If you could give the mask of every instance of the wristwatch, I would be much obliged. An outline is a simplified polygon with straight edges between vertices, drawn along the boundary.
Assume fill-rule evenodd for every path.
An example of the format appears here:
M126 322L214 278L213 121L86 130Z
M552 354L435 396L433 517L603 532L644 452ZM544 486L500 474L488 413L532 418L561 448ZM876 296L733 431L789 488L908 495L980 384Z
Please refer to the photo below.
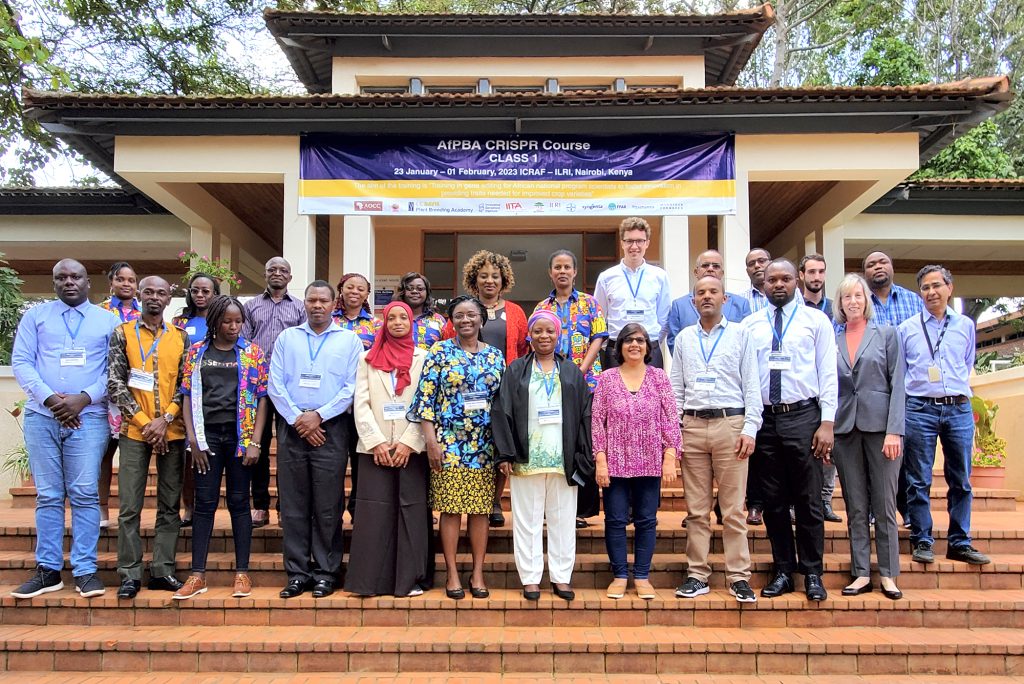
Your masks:
M254 441L250 441L250 442L249 446L254 447L258 448L256 449L261 449L262 445L258 442Z
M174 421L175 417L173 414L169 413L165 413L163 416L164 420L168 423L170 423Z

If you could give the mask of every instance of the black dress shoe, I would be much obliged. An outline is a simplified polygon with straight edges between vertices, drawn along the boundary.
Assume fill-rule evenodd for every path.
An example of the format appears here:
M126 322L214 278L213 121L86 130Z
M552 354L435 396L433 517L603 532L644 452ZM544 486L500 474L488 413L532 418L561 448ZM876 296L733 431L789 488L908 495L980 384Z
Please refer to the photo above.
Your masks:
M884 596L892 600L898 600L903 597L903 593L899 589L893 590L886 589L883 585L881 590Z
M502 527L505 523L505 518L502 511L495 511L490 514L488 519L490 527Z
M280 591L279 596L284 599L287 599L299 596L306 592L309 588L309 581L302 579L293 579L288 582L285 588Z
M445 591L447 598L454 600L461 600L465 598L465 590L461 587L453 589L446 588Z
M844 587L840 593L844 596L855 596L873 592L873 587L870 582L862 586L854 588L850 586Z
M794 588L791 576L786 573L777 573L769 584L761 590L761 596L768 598L772 598L780 596L784 594L793 592Z
M751 505L748 510L748 514L746 520L746 524L754 526L759 526L763 524L763 509L759 506Z
M538 590L529 590L523 589L523 596L526 600L531 601L538 601L542 593Z
M325 579L315 581L312 591L313 598L323 598L333 594L335 590L335 586L333 581Z
M136 597L141 588L141 580L126 579L122 581L117 593L118 598L123 599L132 599Z
M151 577L147 584L147 588L151 590L159 590L175 592L185 584L172 575L162 577Z
M816 574L807 574L805 577L805 592L808 600L819 602L827 599L827 593L821 581L821 577Z
M576 518L575 525L576 529L584 529L589 527L590 525L588 521L582 518Z
M555 595L556 596L566 601L571 601L575 599L575 592L571 588L565 589L560 589L557 585L552 585L552 590Z
M840 523L843 522L843 518L836 514L833 509L831 502L825 501L824 500L823 505L824 521Z
M470 581L469 586L471 596L475 599L484 599L489 598L490 594L488 589L485 587L474 587Z

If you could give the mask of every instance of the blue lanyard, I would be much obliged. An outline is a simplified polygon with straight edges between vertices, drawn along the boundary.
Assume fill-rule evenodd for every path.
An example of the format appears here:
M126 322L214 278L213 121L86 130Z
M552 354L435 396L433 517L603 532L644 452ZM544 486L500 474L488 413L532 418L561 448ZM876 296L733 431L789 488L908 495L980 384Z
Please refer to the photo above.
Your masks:
M535 360L536 367L541 376L542 381L549 403L555 388L556 375L557 371L557 364L549 374L544 372L539 362Z
M68 323L68 316L62 316L62 320L69 335L74 343L76 340L84 321L85 315L75 309L69 309L67 313L74 311L79 314L78 324L73 333Z
M622 268L623 274L627 282L627 285L635 302L637 300L645 271L641 266L641 268L636 287L634 289L627 270L624 266Z
M711 360L716 349L724 334L725 327L721 327L720 331L711 349L710 353L705 353L705 350L703 342L703 335L701 330L698 326L697 334L700 345L702 355L705 361L706 368L709 368Z
M307 344L310 361L310 367L312 368L329 336L329 333L325 334L321 340L319 346L314 354L311 339L312 336L307 333Z
M166 325L162 323L159 333L154 336L153 342L148 352L144 352L141 340L140 324L137 320L135 328L140 352L142 360L142 370L145 370L146 363L155 351L164 331L166 331Z
M574 327L571 323L571 295L570 299L563 305L558 302L557 299L553 298L556 309L556 315L560 318L562 329L559 342L559 351L565 356L569 356L570 350L570 336Z
M766 318L768 319L770 328L774 337L778 340L780 349L781 350L783 346L783 339L786 335L790 326L795 318L798 310L795 310L783 329L781 335L776 331L771 314L770 307L766 307L764 310L766 311ZM784 318L784 309L780 308L783 316Z

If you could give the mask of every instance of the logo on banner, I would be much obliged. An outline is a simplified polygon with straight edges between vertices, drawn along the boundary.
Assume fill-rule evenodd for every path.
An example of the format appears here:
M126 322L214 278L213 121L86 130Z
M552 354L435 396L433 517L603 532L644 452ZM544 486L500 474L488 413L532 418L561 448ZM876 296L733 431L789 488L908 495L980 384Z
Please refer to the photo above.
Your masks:
M354 211L383 211L383 201L357 201L354 202Z
M396 202L391 204L391 211L394 213L398 213L400 210L400 204Z
M497 213L501 211L502 207L501 203L482 203L478 205L478 211L481 213Z
M506 202L505 205L505 209L510 211L517 210L522 210L523 208L522 204L518 202Z

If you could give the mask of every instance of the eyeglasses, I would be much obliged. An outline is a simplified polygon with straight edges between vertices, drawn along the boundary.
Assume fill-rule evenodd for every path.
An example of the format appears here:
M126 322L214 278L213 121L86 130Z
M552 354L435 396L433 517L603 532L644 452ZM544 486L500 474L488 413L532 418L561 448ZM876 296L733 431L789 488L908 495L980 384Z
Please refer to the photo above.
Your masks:
M623 239L622 243L628 246L640 246L647 243L649 241L646 239Z
M472 320L476 320L481 318L480 314L476 312L461 312L453 315L452 320L455 321Z
M723 270L723 264L716 262L704 262L697 265L698 268L704 270Z
M645 338L640 336L632 336L624 339L624 345L635 344L646 345L647 342Z
M770 259L765 257L761 257L747 261L746 264L748 266L759 265L769 263Z
M426 292L426 288L423 286L406 286L404 289L405 292Z

